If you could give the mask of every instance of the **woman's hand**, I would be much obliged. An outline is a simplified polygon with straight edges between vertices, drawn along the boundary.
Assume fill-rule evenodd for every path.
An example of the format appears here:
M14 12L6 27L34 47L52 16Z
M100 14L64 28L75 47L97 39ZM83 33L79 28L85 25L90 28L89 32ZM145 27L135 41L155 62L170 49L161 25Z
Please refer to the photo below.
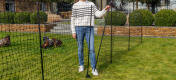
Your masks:
M109 10L111 7L112 6L108 5L105 7L105 10Z
M75 40L76 38L76 33L72 34L72 36Z

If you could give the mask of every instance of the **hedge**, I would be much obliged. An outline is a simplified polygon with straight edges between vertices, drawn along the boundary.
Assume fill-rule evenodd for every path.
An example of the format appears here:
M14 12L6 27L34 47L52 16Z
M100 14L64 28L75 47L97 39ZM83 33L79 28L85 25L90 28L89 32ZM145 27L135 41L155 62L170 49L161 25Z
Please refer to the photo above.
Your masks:
M33 12L30 16L30 19L32 24L37 24L38 22L38 13L36 11L34 14ZM39 12L40 20L40 22L41 24L47 22L47 14L44 12Z
M13 23L17 24L21 24L28 23L37 24L38 23L37 19L38 20L37 12L33 13L25 12L13 13L15 12L1 12L0 15L0 23L6 23L13 24ZM47 22L47 14L44 12L39 12L40 20L40 22L41 24Z
M153 12L147 11L149 10L140 9L138 10L136 10L129 15L129 22L131 26L151 26L152 25L154 21L154 17L152 13Z
M112 12L112 25L118 26L122 26L125 25L126 21L126 15L123 13L119 11L114 11L116 12ZM111 13L110 12L106 14L105 19L106 24L109 25L111 24Z
M176 20L176 12L174 10L162 9L164 10L160 10L155 16L155 25L158 26L175 26Z
M30 14L32 13L26 12L19 12L21 13L16 13L14 18L14 22L19 24L30 23Z
M0 23L12 23L10 24L14 23L14 14L16 13L8 12L2 12L4 13L0 13Z

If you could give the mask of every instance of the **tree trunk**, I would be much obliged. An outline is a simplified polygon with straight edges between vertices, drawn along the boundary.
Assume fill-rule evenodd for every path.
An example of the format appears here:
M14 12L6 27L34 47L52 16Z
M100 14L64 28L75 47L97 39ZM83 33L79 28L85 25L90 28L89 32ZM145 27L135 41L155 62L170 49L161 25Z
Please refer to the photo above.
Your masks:
M136 11L138 8L138 4L139 0L136 0Z
M48 5L49 9L48 7L49 11L48 9L49 13L52 13L53 9L52 8L52 2L49 2Z
M135 8L134 4L134 0L133 3L133 12L134 10L134 6Z
M168 10L169 3L168 5L168 0L166 0L166 5Z
M151 4L152 8L152 13L155 13L155 10L156 4Z
M150 8L149 4L148 3L147 5L148 11Z
M101 10L103 10L103 1L101 0Z

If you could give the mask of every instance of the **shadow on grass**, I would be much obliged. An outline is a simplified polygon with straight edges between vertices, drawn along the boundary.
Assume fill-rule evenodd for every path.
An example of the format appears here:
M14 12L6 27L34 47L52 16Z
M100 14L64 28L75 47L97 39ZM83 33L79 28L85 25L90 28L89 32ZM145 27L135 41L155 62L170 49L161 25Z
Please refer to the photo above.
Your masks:
M112 64L116 63L118 66L120 62L119 61L121 60L122 56L126 55L129 51L132 51L143 44L144 43L145 43L143 39L143 42L136 45L130 47L130 50L128 50L128 47L126 50L114 51L113 54L114 52L113 58L117 58L116 59L115 61L112 61ZM103 73L105 70L106 69L111 65L111 63L109 59L103 59L107 61L105 61L97 67L100 69L98 69L100 73ZM103 57L104 57L104 56L103 55ZM112 58L112 60L113 60L113 59Z

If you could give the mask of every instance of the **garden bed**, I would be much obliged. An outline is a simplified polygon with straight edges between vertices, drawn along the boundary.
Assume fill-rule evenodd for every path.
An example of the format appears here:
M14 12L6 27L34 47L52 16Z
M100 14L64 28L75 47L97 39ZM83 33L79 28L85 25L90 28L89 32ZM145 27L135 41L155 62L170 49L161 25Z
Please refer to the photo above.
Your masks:
M0 31L5 31L18 32L38 32L39 31L38 28L38 24L0 24ZM41 24L40 27L41 32L47 32L51 30L49 29L51 29L56 25L54 24Z
M130 35L133 36L141 36L141 33L143 36L156 37L176 37L176 27L160 27L146 26L140 27L142 26L130 26ZM113 31L113 35L128 36L129 34L129 26L113 26L112 33ZM110 35L111 34L111 30L110 26L107 26L105 32L106 35ZM103 30L103 28L105 27L102 26L98 27L98 29L97 34L100 35L102 34Z

